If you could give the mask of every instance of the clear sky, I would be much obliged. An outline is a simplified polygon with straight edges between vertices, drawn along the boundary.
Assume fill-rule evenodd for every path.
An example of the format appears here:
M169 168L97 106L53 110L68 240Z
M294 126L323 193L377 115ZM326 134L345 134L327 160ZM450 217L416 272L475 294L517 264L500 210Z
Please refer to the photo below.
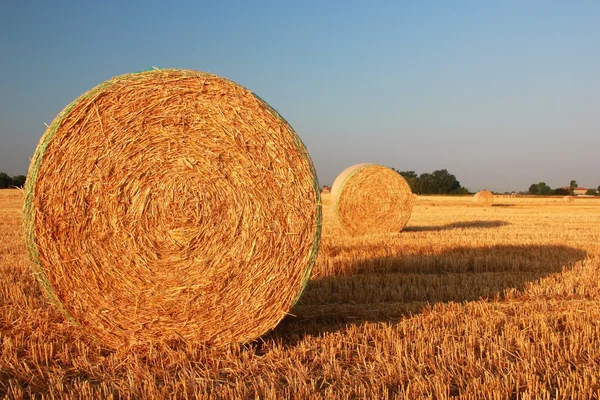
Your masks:
M544 181L552 187L567 186L572 178L585 187L600 186L600 1L416 1L412 2L300 1L296 2L256 1L173 2L159 1L28 1L4 0L0 9L0 170L11 175L25 174L37 142L52 119L73 99L110 77L151 67L203 70L230 78L257 93L283 115L301 136L315 163L321 184L331 184L338 172L358 162L372 162L419 173L446 168L471 190L526 190L531 183Z

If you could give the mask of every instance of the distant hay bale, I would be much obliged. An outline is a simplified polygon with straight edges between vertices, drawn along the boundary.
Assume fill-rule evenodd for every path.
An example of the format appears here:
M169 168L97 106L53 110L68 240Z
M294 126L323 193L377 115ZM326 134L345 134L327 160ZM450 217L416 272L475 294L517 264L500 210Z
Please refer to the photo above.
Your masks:
M574 196L568 195L563 197L563 201L571 203L574 201Z
M189 70L153 70L116 77L83 94L58 115L41 139L31 163L27 180L24 220L28 249L37 277L54 303L71 319L110 348L180 340L190 343L220 344L251 341L275 327L296 302L307 281L317 255L321 223L320 188L311 159L297 134L275 110L246 88L214 75Z
M331 188L327 186L324 186L322 189L322 193L325 194L327 194L331 192Z
M487 190L482 190L474 195L474 201L475 205L483 207L489 207L493 205L494 201L494 194Z
M406 181L399 173L385 166L364 163L352 166L343 171L336 179L331 190L332 205L341 224L353 235L360 235L399 232L404 228L410 217L412 211L414 198L410 187Z

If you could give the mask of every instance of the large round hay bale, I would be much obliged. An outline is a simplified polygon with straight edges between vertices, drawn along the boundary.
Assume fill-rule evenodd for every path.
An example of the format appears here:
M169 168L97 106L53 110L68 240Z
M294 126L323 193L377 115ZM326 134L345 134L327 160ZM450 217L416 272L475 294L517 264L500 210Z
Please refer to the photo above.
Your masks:
M475 205L483 207L490 207L493 205L494 201L494 194L487 190L482 190L474 195L474 201Z
M350 167L344 170L335 180L331 190L331 201L337 217L343 226L353 235L360 235L399 232L404 228L410 217L412 211L414 198L410 187L406 181L399 173L385 166L366 163L362 163Z
M186 342L220 344L253 340L273 328L285 316L305 286L316 258L319 243L321 214L319 186L313 164L299 137L283 118L250 90L212 74L185 70L154 70L114 77L81 96L63 110L43 135L31 163L27 182L24 215L28 249L41 284L66 315L110 348L182 339Z

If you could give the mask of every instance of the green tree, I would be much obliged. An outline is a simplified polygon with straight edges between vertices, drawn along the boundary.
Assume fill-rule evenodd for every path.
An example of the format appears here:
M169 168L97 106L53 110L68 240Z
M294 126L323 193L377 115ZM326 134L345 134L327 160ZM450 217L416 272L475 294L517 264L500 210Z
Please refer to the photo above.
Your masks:
M0 189L7 188L9 188L12 184L12 178L7 174L3 172L0 172Z
M541 182L537 184L537 190L538 188L537 194L540 195L548 195L552 194L553 191L550 186L548 186L545 182Z
M18 175L12 177L12 185L16 187L22 188L24 185L26 180L26 176L24 175Z
M554 190L555 194L558 195L566 196L570 194L570 190L565 188L558 188Z
M462 187L454 175L449 173L445 168L441 170L437 170L432 173L424 173L419 176L419 188L421 194L461 194L468 191Z
M588 189L586 193L586 195L596 196L598 193L596 189Z
M455 175L449 173L445 168L441 170L437 170L432 173L423 173L418 176L415 171L395 171L404 177L414 193L423 194L468 194L468 189L461 186L460 182L456 179Z
M534 195L538 194L538 185L536 184L531 184L528 190L529 193Z
M441 170L437 170L432 173L440 194L453 194L461 189L460 183L453 174L451 174L445 169Z
M573 179L570 183L570 195L573 195L574 191L578 186L577 182L574 180Z
M418 193L421 194L435 194L436 192L436 186L433 177L430 173L423 173L419 176L418 180L419 184L419 189Z
M395 171L397 172L404 177L407 182L409 185L413 193L418 193L419 191L419 180L418 176L415 171Z

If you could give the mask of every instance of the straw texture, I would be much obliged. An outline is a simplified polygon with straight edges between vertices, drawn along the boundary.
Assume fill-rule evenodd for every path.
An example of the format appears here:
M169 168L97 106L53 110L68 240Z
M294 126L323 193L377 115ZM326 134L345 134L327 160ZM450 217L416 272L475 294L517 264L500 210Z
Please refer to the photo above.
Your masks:
M45 132L32 159L25 190L24 221L29 253L39 280L49 297L65 314L106 345L113 348L174 340L219 344L253 340L276 326L297 300L308 279L317 255L321 223L320 188L310 156L294 131L280 115L250 91L224 78L192 70L151 70L114 78L87 92L64 109Z
M482 207L490 207L493 205L494 201L494 194L487 190L482 190L474 195L474 201L475 205Z
M361 163L350 167L343 171L335 180L331 190L332 205L338 218L347 231L353 235L363 235L396 232L400 232L409 220L412 211L414 198L410 187L403 177L395 171L385 166L366 163Z

